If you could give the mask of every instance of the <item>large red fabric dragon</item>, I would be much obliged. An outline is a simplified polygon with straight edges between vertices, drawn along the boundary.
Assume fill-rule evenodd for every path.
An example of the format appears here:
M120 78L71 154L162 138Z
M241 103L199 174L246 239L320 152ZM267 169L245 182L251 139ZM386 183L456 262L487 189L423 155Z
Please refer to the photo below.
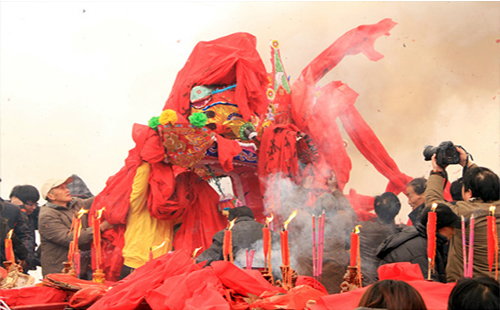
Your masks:
M335 120L339 119L354 144L367 159L389 180L385 190L398 194L403 191L411 178L400 171L381 143L357 110L354 104L358 94L340 81L332 82L318 89L317 83L347 55L363 54L370 60L376 61L384 57L374 49L375 39L387 34L397 24L388 18L375 24L360 26L347 32L321 53L304 69L294 83L290 84L282 65L277 40L271 43L273 72L268 74L256 49L256 37L247 33L236 33L211 41L197 43L184 66L179 72L163 110L175 111L177 124L170 123L159 127L134 124L132 136L136 145L129 153L123 168L107 181L105 189L97 195L89 216L105 206L104 219L116 226L103 234L103 266L107 279L116 280L120 272L122 262L121 253L123 246L133 180L138 167L144 161L151 165L148 187L148 206L151 216L163 219L180 219L182 223L173 240L174 249L192 251L199 247L209 248L213 234L227 225L216 206L219 196L205 180L222 175L231 176L236 197L254 210L257 221L264 218L263 190L272 186L278 176L288 178L298 184L301 179L301 164L311 167L319 181L324 180L329 171L333 171L337 177L339 188L343 189L348 181L352 163L347 153L341 133ZM186 167L177 165L172 161L176 154L165 147L165 141L186 128L207 136L205 143L210 147L201 159L197 158ZM367 218L373 208L373 197L361 195L352 190L347 196L360 218ZM197 127L187 122L196 111L208 116L207 126ZM176 135L180 139L187 136Z

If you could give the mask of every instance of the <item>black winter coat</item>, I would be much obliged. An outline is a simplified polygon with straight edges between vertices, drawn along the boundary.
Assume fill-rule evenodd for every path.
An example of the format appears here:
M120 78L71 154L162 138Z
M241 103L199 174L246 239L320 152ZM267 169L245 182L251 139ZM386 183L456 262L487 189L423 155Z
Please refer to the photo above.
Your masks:
M256 252L255 257L262 253L262 244L263 234L262 229L264 225L256 221L252 218L248 216L243 216L236 219L234 225L231 229L232 235L233 255L235 259L235 265L237 256L245 255L246 249L259 251L259 253ZM216 233L213 237L213 242L211 246L197 257L197 263L207 260L206 267L213 261L223 260L223 242L225 229ZM273 249L279 239L278 235L272 232Z
M382 244L377 248L377 257L381 259L379 266L390 263L403 262L407 262L419 264L425 279L427 279L428 273L427 242L426 227L420 223L414 223L415 226L411 226L407 227L400 232L386 238ZM446 283L446 276L445 272L446 262L446 258L444 252L444 247L447 242L447 238L436 232L436 244L435 267L434 271L431 276L431 280L439 282Z

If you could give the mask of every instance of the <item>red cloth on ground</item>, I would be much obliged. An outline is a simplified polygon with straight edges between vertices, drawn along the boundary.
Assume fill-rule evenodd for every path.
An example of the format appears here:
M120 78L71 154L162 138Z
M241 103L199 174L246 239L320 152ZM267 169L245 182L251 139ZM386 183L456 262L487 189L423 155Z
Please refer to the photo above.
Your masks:
M328 293L325 287L318 281L312 277L308 276L299 275L297 278L295 285L298 286L303 285L307 285L325 294L329 294Z
M433 282L424 280L423 276L417 264L405 263L395 263L381 266L378 270L380 280L388 279L401 280L406 282L415 288L421 295L428 309L445 310L447 309L449 295L456 283L445 283ZM347 310L357 308L363 293L370 287L368 286L350 292L326 296L320 299L315 306L311 307L312 310L326 310L343 309Z
M214 261L210 265L217 276L225 286L244 296L249 293L259 296L266 291L276 291L284 293L287 292L282 288L273 286L266 280L263 277L258 271L254 270L249 271L241 269L235 265L227 261ZM259 273L257 276L256 272Z
M137 269L124 279L120 281L113 287L99 300L88 309L92 310L105 309L111 310L115 309L120 310L135 309L142 301L149 291L153 290L161 286L168 278L196 270L200 270L202 268L200 264L197 265L193 264L192 260L185 251L178 251L168 253L147 263L143 266Z
M28 286L28 287L9 289L0 289L0 297L9 307L29 305L40 305L52 303L56 303L65 302L67 298L67 293L62 290L50 287L44 286Z
M213 271L214 270L206 269L198 270L191 273L178 275L171 277L160 286L147 294L146 300L152 309L201 309L205 310L230 309L229 305L223 296L224 289L222 284Z
M236 33L210 41L199 42L194 48L185 65L178 73L172 89L163 109L172 109L187 117L190 112L190 92L193 87L199 85L211 85L215 84L226 85L237 83L235 94L235 101L244 119L248 121L253 114L264 115L268 106L268 101L266 93L268 82L266 69L256 49L256 38L248 33Z
M257 300L251 304L251 310L256 308L261 309L304 309L308 301L313 300L315 301L328 294L319 291L307 285L300 285L293 288L284 295L276 295Z

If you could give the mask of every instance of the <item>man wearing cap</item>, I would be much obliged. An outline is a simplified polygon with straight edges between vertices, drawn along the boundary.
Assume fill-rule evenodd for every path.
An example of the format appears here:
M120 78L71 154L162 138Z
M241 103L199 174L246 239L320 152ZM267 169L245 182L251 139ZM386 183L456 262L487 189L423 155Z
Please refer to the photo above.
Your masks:
M39 230L41 241L41 257L42 273L44 277L48 274L53 273L61 273L63 267L63 262L67 261L70 242L73 240L73 235L70 231L73 219L81 209L89 210L93 202L94 196L85 200L72 197L67 185L73 181L72 176L65 179L51 179L46 181L41 188L41 192L42 198L46 199L47 203L41 208L39 218ZM89 227L87 215L81 217L82 222L78 245L81 252L80 277L84 279L89 278L86 274L90 269L90 248L93 238L93 232L91 227ZM112 227L108 222L104 221L101 225L101 230L105 230Z
M428 273L427 242L427 224L428 215L431 207L427 207L422 210L422 215L419 222L413 223L415 226L408 226L400 232L386 238L382 244L377 248L377 257L381 259L379 266L386 264L400 262L411 262L419 265L424 277L427 277ZM436 243L435 266L434 271L431 275L432 280L439 282L446 283L446 265L447 259L444 247L447 242L455 233L455 228L460 228L461 224L461 220L446 204L440 203L435 210L437 216L436 229L436 235L431 237L436 238Z

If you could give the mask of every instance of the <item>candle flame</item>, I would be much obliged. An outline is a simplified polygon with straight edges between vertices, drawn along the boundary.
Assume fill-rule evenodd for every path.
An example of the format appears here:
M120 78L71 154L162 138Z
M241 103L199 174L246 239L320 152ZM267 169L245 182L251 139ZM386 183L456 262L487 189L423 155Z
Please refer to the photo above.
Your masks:
M298 213L298 209L295 209L289 217L285 222L283 226L285 231L286 230L287 230L288 225L293 219L297 214Z
M100 219L102 216L102 214L105 209L105 207L101 208L103 209L98 210L95 212L96 216L95 215L96 219Z
M359 228L363 227L361 226L363 225L357 225L356 227L355 225L354 232L354 233L359 234L360 230Z
M491 216L494 216L495 211L496 207L492 205L491 207L490 205L489 211L491 212Z
M164 240L166 241L162 241L164 242L158 246L155 246L151 248L151 251L154 251L164 246L167 240Z
M266 226L270 225L269 224L274 218L273 214L271 212L271 216L270 217L266 217Z
M196 248L193 252L192 257L195 258L197 253L199 252L197 251L199 251L204 247L200 247Z
M436 208L437 208L438 204L434 202L431 207L431 211L434 212L435 212Z
M77 218L80 219L84 214L88 212L88 210L86 210L83 208L81 208L77 213Z
M236 218L235 219L229 222L229 226L227 230L231 230L234 225Z
M12 228L8 233L7 235L7 239L11 239L12 238L13 230Z

